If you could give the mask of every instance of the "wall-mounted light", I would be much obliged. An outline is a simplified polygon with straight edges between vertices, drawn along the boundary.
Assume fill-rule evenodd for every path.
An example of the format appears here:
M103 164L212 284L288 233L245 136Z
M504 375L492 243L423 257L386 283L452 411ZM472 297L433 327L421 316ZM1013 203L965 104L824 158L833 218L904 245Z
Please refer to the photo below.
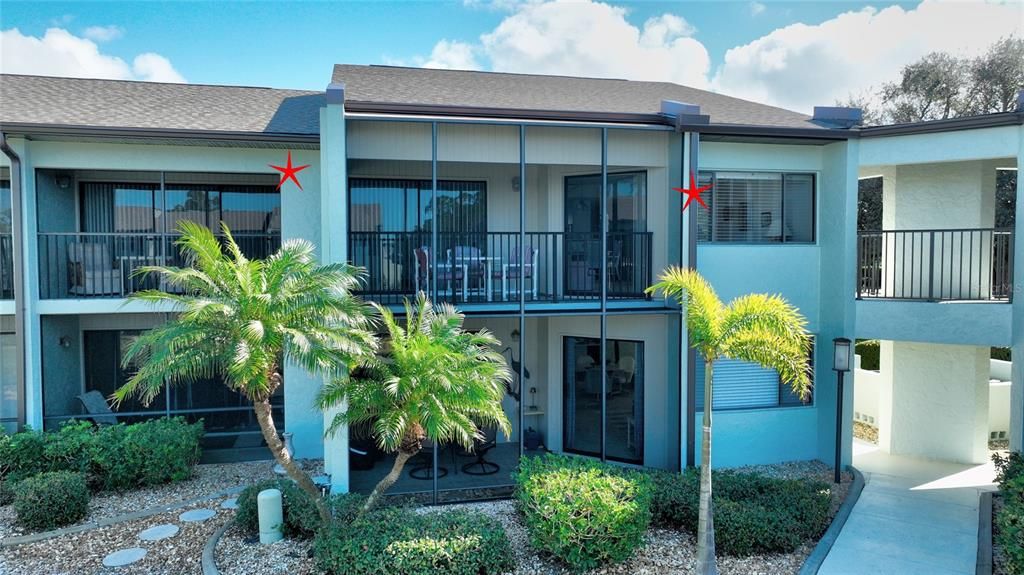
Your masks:
M65 335L66 336L61 336L59 339L59 343L60 347L65 348L69 348L71 344L71 339L70 337Z
M522 184L520 176L516 175L511 180L511 185L515 193L519 193L521 190Z
M71 176L65 173L60 173L55 176L55 180L58 187L62 189L68 189L71 185L72 180Z
M514 329L513 329L510 335L510 338L512 342L518 342L520 338L520 334L519 330L516 328Z

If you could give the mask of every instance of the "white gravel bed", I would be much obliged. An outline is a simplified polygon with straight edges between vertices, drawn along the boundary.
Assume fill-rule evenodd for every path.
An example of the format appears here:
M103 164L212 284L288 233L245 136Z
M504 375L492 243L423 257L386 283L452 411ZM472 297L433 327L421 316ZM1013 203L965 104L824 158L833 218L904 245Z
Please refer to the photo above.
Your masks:
M154 507L174 504L207 496L233 488L276 477L272 470L274 461L264 461L198 465L194 477L184 481L122 492L94 493L90 500L88 515L79 524L110 518ZM16 525L13 506L0 507L0 539L26 534L30 532ZM313 475L322 474L322 460L302 460L303 468Z
M233 512L219 508L220 499L206 504L199 504L138 520L7 548L0 548L0 573L7 575L64 575L68 574L113 575L201 575L201 554L206 541L217 528L234 516ZM134 547L144 547L148 554L139 562L120 568L106 568L101 564L105 556L115 551ZM170 538L157 541L140 541L137 535L145 529L164 523L172 523L180 527L178 534ZM188 509L205 507L218 510L217 515L206 521L193 523L183 522L178 519L179 514Z
M309 542L286 540L270 546L262 546L232 526L220 541L215 554L218 567L224 575L304 575L316 573ZM593 571L596 575L642 575L694 573L696 546L694 537L684 532L670 529L653 528L646 534L646 544L630 560ZM420 509L425 514L460 508L479 511L495 518L503 525L510 540L516 563L513 575L567 575L573 572L551 559L541 555L530 547L527 531L511 500L445 505ZM740 558L718 557L719 570L724 575L777 575L796 574L813 548L813 543L809 543L791 554L762 555ZM813 478L831 482L832 468L820 462L795 462L775 465L749 466L738 470L783 478ZM844 481L834 493L833 514L845 497L851 477L844 473Z

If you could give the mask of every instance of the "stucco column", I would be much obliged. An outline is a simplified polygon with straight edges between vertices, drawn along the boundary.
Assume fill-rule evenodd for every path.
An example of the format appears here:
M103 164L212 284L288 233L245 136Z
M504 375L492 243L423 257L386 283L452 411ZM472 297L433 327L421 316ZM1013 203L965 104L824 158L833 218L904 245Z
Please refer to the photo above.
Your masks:
M343 84L330 84L326 92L326 105L320 112L321 164L321 184L320 210L321 218L321 258L324 263L348 262L347 245L347 161L344 102L345 91ZM331 478L331 491L337 493L349 490L348 427L341 427L332 434L326 434L327 428L344 406L323 413L324 435L324 455L326 472Z
M882 450L893 454L966 463L986 463L988 454L989 347L882 341L881 349L882 392L879 401L879 445Z
M24 261L19 264L23 266L23 285L14 288L23 290L25 310L24 322L25 338L25 387L23 391L25 404L25 424L35 429L43 429L43 413L41 332L40 316L38 310L39 297L37 199L36 176L28 140L20 139L10 139L9 143L21 159L22 174L22 220Z
M1024 185L1019 171L1024 165L1024 125L1019 128L1020 140L1017 159L1018 172L1016 198L1014 258L1013 304L1012 365L1011 411L1010 442L1011 449L1018 451L1024 450Z

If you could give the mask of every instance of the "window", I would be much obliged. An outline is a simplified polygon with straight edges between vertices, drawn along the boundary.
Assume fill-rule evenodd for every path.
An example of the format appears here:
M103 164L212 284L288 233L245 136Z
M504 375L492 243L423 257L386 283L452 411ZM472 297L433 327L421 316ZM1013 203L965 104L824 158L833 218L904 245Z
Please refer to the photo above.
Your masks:
M812 393L804 400L794 393L789 385L781 381L778 373L774 370L764 368L757 364L736 359L724 358L715 361L713 379L713 410L744 409L809 405L813 400L814 360L814 347L813 342L808 358L812 384ZM695 384L695 403L697 411L703 411L705 364L698 354L697 358Z
M432 230L433 221L439 221L438 231L463 233L486 232L487 227L486 208L486 182L438 180L437 207L432 205L431 181L427 180L409 180L366 178L352 178L349 183L350 195L350 232L407 232Z
M698 211L698 240L702 242L743 243L813 243L815 239L815 182L813 174L793 174L742 172L700 172L700 185L712 184L711 192L704 198L709 208Z

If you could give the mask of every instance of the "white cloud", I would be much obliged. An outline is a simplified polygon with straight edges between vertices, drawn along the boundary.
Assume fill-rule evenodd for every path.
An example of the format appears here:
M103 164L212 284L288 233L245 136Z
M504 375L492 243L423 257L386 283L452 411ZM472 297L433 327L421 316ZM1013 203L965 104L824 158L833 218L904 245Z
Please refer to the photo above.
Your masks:
M750 2L749 6L748 6L751 16L758 16L766 10L766 5L763 3L755 0L755 1Z
M467 43L455 41L441 40L434 47L429 59L421 65L426 68L440 68L470 70L476 70L481 68L475 57L475 48Z
M184 78L165 57L154 53L146 53L136 56L130 65L120 58L102 53L96 43L89 39L76 36L63 29L49 28L41 38L22 34L17 28L0 31L0 71L7 73L97 78L142 80L168 82L185 82Z
M122 37L124 33L123 28L115 25L110 25L106 26L90 26L83 31L83 36L97 42L107 42Z
M895 5L881 10L870 8L844 13L817 25L797 23L778 29L752 42L728 50L712 81L712 87L718 91L743 98L807 112L815 105L830 105L837 99L860 93L896 78L901 67L932 51L946 51L960 55L977 55L1000 37L1021 33L1022 9L1019 4L971 3L926 1L909 11Z
M666 14L651 18L638 28L626 20L626 9L591 0L576 2L558 0L550 2L536 2L517 4L512 12L493 30L481 36L479 43L472 45L444 40L438 43L429 59L418 58L441 67L464 67L485 60L493 71L609 77L649 80L668 80L699 87L706 85L710 62L707 51L701 43L693 38L694 28L681 16Z

